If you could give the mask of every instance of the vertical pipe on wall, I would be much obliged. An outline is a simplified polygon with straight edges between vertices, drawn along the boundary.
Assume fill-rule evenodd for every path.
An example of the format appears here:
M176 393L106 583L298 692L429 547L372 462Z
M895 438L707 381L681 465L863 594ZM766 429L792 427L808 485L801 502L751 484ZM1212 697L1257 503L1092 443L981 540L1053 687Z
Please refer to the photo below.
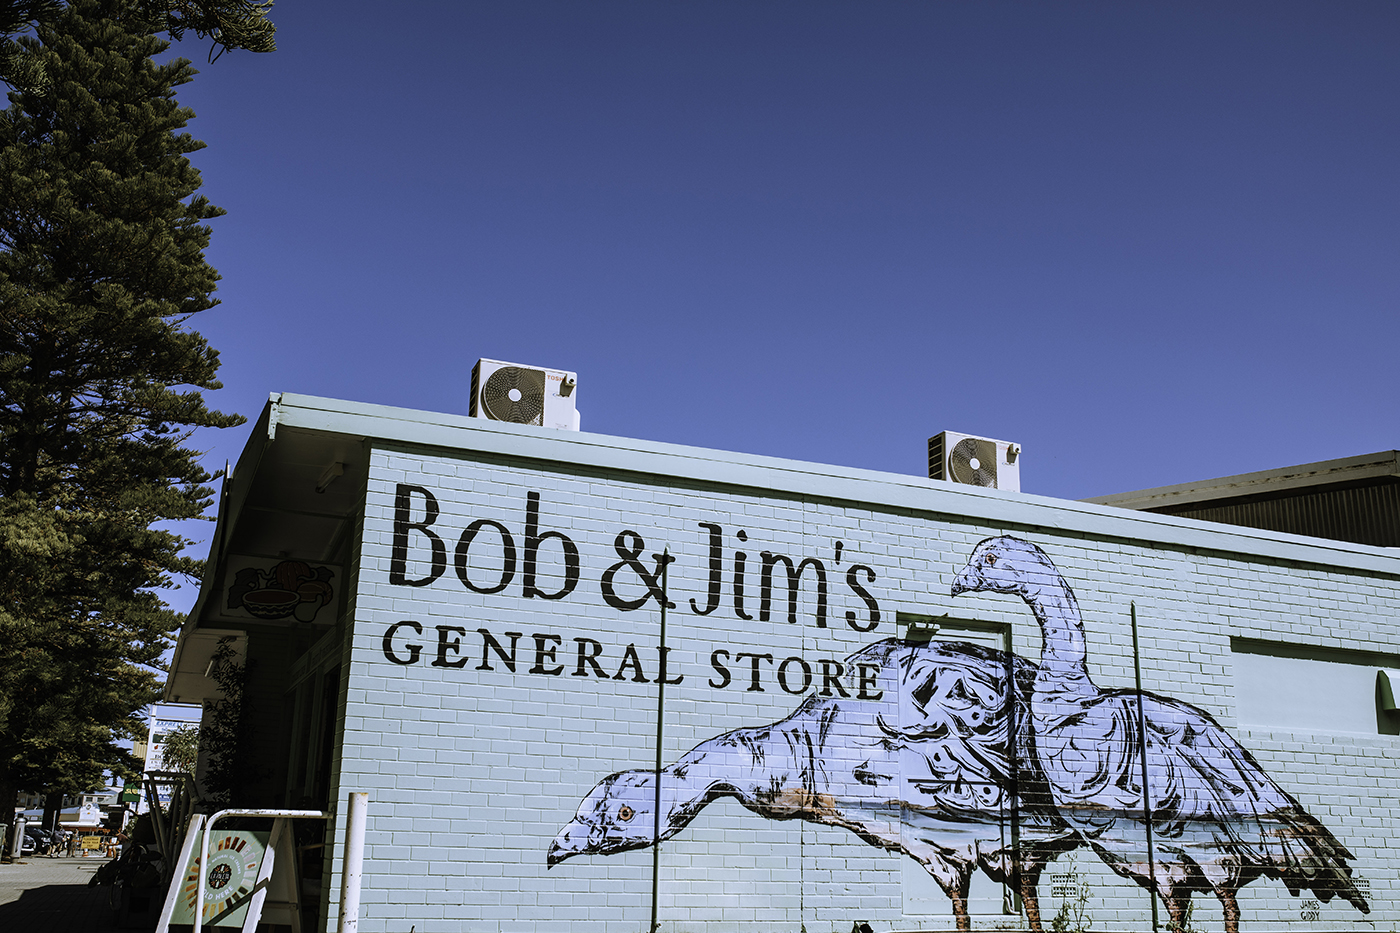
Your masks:
M1152 886L1150 893L1152 924L1154 933L1159 929L1159 923L1152 830L1153 811L1150 802L1147 759L1147 739L1143 701L1138 630L1135 607L1135 602L1130 602L1130 612L1133 646L1139 732L1143 807L1150 881Z
M1018 706L1019 694L1015 676L1015 657L1013 653L1012 633L1009 626L1003 631L1002 644L1005 657L1007 742L1007 756L1010 772L1009 790L1010 806L1008 810L1003 796L1003 828L1008 811L1010 820L1010 851L1015 853L1013 871L1007 882L1003 882L1003 913L1020 914L1024 907L1020 894L1022 887L1022 865L1019 818L1020 789L1019 784L1019 756L1021 752L1017 746L1019 731L1018 719L1020 715Z
M654 933L658 930L659 857L661 806L661 776L663 759L664 689L667 677L666 664L666 630L668 597L668 566L670 561L669 548L665 548L661 556L661 585L658 683L658 700L656 732L654 797L653 867L650 930Z
M360 897L367 812L368 794L363 792L349 794L345 844L343 852L342 874L338 916L337 933L356 933L358 926L358 914Z

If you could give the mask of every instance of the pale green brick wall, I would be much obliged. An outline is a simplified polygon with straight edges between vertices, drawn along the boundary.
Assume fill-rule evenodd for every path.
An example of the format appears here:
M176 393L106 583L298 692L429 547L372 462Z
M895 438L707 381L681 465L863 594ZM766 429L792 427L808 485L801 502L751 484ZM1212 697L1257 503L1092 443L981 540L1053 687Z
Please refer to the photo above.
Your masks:
M1334 733L1301 735L1237 727L1232 676L1231 637L1391 654L1398 651L1400 592L1395 576L1347 570L1044 527L1045 499L1017 525L1017 497L1009 497L1004 524L928 511L540 463L379 449L372 456L346 685L345 732L337 798L367 790L372 800L360 930L367 932L645 930L650 917L652 850L576 857L548 870L545 849L595 783L611 771L653 766L656 685L574 675L573 637L596 639L610 673L635 643L648 679L656 672L657 604L626 612L607 606L599 578L615 562L614 537L625 528L643 535L646 556L668 545L674 555L667 640L683 683L667 688L665 762L720 732L782 720L801 700L780 690L766 667L762 692L747 691L748 668L731 661L734 682L723 690L710 686L713 649L836 660L895 632L896 611L973 617L1011 625L1015 651L1035 660L1041 635L1025 605L1010 596L949 596L950 583L979 539L1012 532L1044 547L1074 589L1083 608L1093 678L1102 689L1133 685L1128 604L1138 604L1145 688L1200 706L1232 731L1279 783L1355 852L1357 872L1370 880L1373 912L1366 919L1345 903L1322 906L1318 921L1301 920L1302 903L1273 881L1259 880L1242 890L1243 930L1390 929L1399 921L1394 848L1397 737ZM853 919L867 920L878 930L946 927L951 916L905 915L904 855L876 849L843 829L763 819L727 798L713 803L662 849L659 913L664 931L849 931ZM511 529L521 561L528 492L541 494L540 531L565 532L580 550L581 580L565 600L523 599L520 566L506 591L489 595L468 591L451 567L457 538L471 521L489 518ZM447 545L447 573L427 587L389 585L395 490L399 482L430 488L442 509L434 529ZM810 577L805 585L797 625L786 622L785 585L776 585L771 622L757 621L759 553L765 549L826 562L829 586L828 627L816 627ZM1074 861L1093 881L1094 930L1146 929L1147 893L1108 872L1090 850L1079 849ZM702 521L724 526L725 583L719 609L696 616L688 601L705 602L708 540ZM874 631L859 633L844 621L848 610L863 618L866 606L843 582L852 563L874 568L881 619ZM480 670L480 629L521 633L517 670ZM419 662L405 667L384 658L383 633L401 619L422 623L424 635L394 640L423 645ZM493 582L501 570L499 537L487 528L472 546L472 579ZM461 669L432 667L438 624L464 628ZM559 634L561 676L532 674L535 632ZM730 580L734 549L748 553L748 622L732 612ZM559 586L557 541L541 547L540 587ZM1220 929L1220 907L1213 897L1196 895L1197 926ZM1056 909L1048 876L1040 890L1046 916ZM1004 926L1015 918L978 916L977 927ZM413 555L426 554L425 538L415 533ZM424 564L410 562L408 577L423 576ZM332 924L339 878L329 888Z

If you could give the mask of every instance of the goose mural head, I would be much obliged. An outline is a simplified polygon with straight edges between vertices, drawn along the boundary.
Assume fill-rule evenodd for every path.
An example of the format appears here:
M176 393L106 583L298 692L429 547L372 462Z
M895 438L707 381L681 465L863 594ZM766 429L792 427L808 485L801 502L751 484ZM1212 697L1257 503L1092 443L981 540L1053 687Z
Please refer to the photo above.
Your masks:
M951 588L951 595L957 596L967 592L993 592L1027 597L1046 584L1059 579L1059 574L1045 552L1030 542L1011 536L1001 536L986 539L977 545L964 568L956 577Z
M555 837L547 853L547 864L553 866L573 856L583 854L608 854L646 847L654 843L655 772L643 770L617 772L603 779L582 801L573 820ZM663 824L661 834L663 839L678 830Z

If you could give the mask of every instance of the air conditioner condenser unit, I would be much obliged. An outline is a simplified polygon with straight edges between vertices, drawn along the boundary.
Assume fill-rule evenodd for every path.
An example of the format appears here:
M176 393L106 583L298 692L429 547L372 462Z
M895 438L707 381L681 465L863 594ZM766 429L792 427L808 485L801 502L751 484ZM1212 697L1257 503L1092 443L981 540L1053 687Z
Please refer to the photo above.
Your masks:
M951 432L942 432L928 440L928 465L930 478L963 484L1013 491L1020 491L1020 444Z
M527 366L482 358L472 369L470 415L482 419L568 430L579 430L580 416L575 404L577 381L576 373Z

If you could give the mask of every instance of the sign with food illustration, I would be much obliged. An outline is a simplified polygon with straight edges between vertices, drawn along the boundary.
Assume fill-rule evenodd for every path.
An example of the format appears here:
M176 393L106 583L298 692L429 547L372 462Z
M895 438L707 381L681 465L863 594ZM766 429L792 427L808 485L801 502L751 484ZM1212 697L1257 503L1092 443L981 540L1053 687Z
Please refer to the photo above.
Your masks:
M338 569L331 566L311 564L297 560L275 560L233 557L229 561L220 609L223 615L232 618L327 626L335 621L338 610Z

